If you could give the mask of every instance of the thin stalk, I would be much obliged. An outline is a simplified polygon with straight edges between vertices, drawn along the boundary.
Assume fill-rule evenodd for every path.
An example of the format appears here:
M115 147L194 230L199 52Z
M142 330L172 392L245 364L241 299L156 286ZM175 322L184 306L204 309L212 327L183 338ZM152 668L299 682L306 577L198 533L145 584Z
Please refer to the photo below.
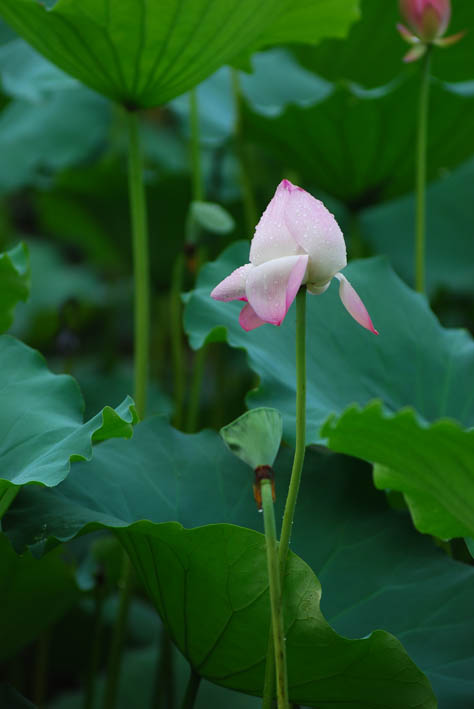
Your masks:
M273 647L276 671L277 709L288 709L289 703L285 643L284 632L283 611L279 565L279 559L276 532L274 505L272 497L272 488L270 480L261 480L262 503L265 533L270 595L273 639Z
M258 213L250 178L250 172L243 130L243 114L242 95L238 70L231 68L231 78L234 101L236 119L234 129L237 156L239 161L240 169L240 177L245 218L249 239L253 236L254 230L258 220Z
M164 627L161 632L157 656L157 666L155 676L155 683L151 707L154 709L174 709L176 704L175 697L175 676L173 656L173 645L169 634Z
M305 452L306 412L306 287L301 287L296 297L296 444L289 488L284 513L281 532L279 551L281 578L283 582L296 504L301 478Z
M33 699L35 704L39 709L43 709L47 688L47 678L49 662L49 654L51 639L51 629L47 629L38 639L36 649L36 656L34 674L34 680Z
M95 705L96 678L100 660L103 625L103 614L104 592L103 584L101 580L97 580L95 590L95 602L94 625L86 681L86 685L84 697L83 709L93 709Z
M207 348L204 344L194 355L192 380L189 398L187 414L186 430L189 434L196 430L202 384L207 353Z
M200 137L199 112L198 98L196 89L195 88L190 91L190 117L191 139L190 147L191 151L192 183L192 190L193 200L198 201L203 201L204 197L204 188L203 184L201 160Z
M181 313L182 315L181 294L183 288L184 270L184 254L180 253L176 258L172 274L170 298L170 308L171 350L173 369L174 391L174 424L176 428L181 428L183 423L183 410L185 389L184 350Z
M129 140L129 191L132 225L134 276L134 395L137 411L141 419L144 417L146 408L146 395L149 361L150 299L148 237L145 190L143 176L144 167L139 137L138 118L136 113L129 111L127 117Z
M191 668L190 676L188 682L185 695L182 702L181 709L193 709L198 692L201 680L201 676L198 674Z
M190 93L191 152L192 184L192 195L193 201L204 201L205 193L202 174L199 111L199 107L197 91L193 89ZM200 399L207 348L204 346L195 353L193 360L192 376L185 428L189 433L196 430ZM201 231L198 225L191 221L189 229L191 233L187 235L187 240L191 239L191 243L195 244ZM203 257L202 248L197 248L196 253L196 261L195 270L198 271Z
M5 486L0 489L0 530L1 528L1 520L2 518L21 489L20 486L11 485L6 482Z
M124 552L122 572L122 586L119 601L119 607L113 631L108 661L106 682L103 705L103 709L114 709L116 704L120 674L120 667L127 628L128 612L131 599L131 595L133 583L133 569L128 555Z
M128 134L128 147L129 159L128 164L129 190L132 230L134 281L134 396L137 412L140 418L145 417L149 361L150 325L150 296L149 273L148 232L145 187L143 178L144 167L139 135L139 124L136 112L128 111L126 115ZM115 623L109 655L103 709L115 709L121 661L127 623L128 610L131 598L133 570L128 556L124 550L123 557L123 578L118 613Z
M427 141L430 71L431 59L431 48L429 45L422 61L421 81L419 98L416 163L416 201L415 266L415 289L421 293L425 292L426 211L426 185Z

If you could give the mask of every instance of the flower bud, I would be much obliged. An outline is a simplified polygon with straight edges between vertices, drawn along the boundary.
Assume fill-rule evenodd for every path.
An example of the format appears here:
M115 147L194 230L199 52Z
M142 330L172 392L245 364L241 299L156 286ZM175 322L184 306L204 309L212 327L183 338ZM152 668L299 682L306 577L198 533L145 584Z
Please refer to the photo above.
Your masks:
M445 32L449 24L451 16L451 4L450 0L399 0L401 14L408 24L410 28L417 37L424 42L428 43L442 36Z

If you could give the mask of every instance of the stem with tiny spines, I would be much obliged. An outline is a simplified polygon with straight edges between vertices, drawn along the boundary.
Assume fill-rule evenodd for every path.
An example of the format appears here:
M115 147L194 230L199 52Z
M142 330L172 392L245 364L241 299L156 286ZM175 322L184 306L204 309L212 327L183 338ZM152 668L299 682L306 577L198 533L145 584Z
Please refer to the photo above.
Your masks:
M428 46L422 61L421 81L419 98L416 164L416 210L415 233L415 287L417 292L424 293L426 285L425 267L426 247L426 205L427 141L429 93L431 55L432 47Z
M276 672L276 688L278 709L288 709L289 702L283 615L283 610L277 540L271 480L262 480L260 484L261 489L268 571L270 595L272 633L273 641L271 647L273 649Z

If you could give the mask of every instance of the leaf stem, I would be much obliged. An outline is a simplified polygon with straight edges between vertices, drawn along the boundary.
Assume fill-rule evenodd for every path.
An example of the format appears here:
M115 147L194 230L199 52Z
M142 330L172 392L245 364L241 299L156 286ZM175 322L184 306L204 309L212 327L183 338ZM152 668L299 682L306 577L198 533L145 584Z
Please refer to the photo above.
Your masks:
M127 116L129 143L129 192L132 226L134 277L134 395L137 411L141 419L144 417L146 409L146 396L149 360L149 336L150 322L149 304L150 298L148 241L148 234L146 208L146 199L143 175L143 159L140 145L138 119L136 112L128 111Z
M276 671L277 704L279 709L288 709L289 705L287 672L282 600L275 518L271 481L262 479L261 484L262 505L263 511L270 595L273 639L273 647Z
M95 603L94 622L93 633L89 657L89 661L86 679L86 684L84 696L84 709L93 709L95 704L96 677L99 665L102 645L103 625L103 607L105 595L102 580L98 578L94 589Z
M243 130L243 108L242 95L238 70L231 68L231 80L234 100L235 114L235 124L234 128L236 151L240 167L240 177L245 218L249 239L253 236L254 230L258 220L258 214L253 191L250 179L250 171L248 163L247 154Z
M416 155L416 202L415 257L415 287L417 292L424 293L425 289L426 213L426 180L428 112L431 56L432 47L428 46L422 61L421 79L418 110L417 150Z
M181 428L183 423L183 412L185 388L184 353L184 348L182 326L182 318L181 293L183 289L184 275L184 255L181 251L177 256L173 268L171 281L170 304L170 320L171 350L173 366L174 415L173 422L176 428Z
M207 347L205 343L200 349L195 352L193 362L193 371L188 405L186 429L187 433L192 433L196 430L199 408L199 404L205 365L207 354Z
M108 660L107 673L103 704L103 709L114 709L116 705L120 672L120 667L127 628L128 612L130 603L133 584L133 569L128 555L124 550L121 586L122 586L119 599L119 607L113 630Z
M190 144L191 152L192 182L192 195L194 201L203 201L204 197L204 192L201 161L200 131L199 116L199 105L197 91L194 87L190 92L190 120L191 140Z
M198 692L201 680L201 676L195 672L193 668L191 668L190 676L188 682L185 695L182 704L181 709L193 709L195 702Z
M284 576L298 492L299 490L304 459L305 451L306 419L306 287L301 287L296 297L296 444L290 482L284 513L281 532L279 552L280 564L280 571L282 582Z

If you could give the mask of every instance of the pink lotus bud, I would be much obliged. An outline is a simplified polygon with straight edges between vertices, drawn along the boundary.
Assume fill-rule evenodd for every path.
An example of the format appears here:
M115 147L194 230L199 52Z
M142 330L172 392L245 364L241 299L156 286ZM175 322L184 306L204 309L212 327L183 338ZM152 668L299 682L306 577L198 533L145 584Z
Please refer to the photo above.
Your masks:
M399 0L401 16L402 15L415 35L424 42L431 42L444 34L449 24L451 16L451 4L450 0Z
M327 289L333 277L340 279L340 297L347 310L358 323L375 334L378 334L362 301L344 276L338 272L347 265L345 242L341 231L334 217L321 202L287 180L283 179L257 225L250 249L250 263L240 267L215 287L211 294L214 299L222 301L239 300L248 301L240 315L239 322L247 332L267 323L280 326L300 288L304 283L311 294L321 294Z

